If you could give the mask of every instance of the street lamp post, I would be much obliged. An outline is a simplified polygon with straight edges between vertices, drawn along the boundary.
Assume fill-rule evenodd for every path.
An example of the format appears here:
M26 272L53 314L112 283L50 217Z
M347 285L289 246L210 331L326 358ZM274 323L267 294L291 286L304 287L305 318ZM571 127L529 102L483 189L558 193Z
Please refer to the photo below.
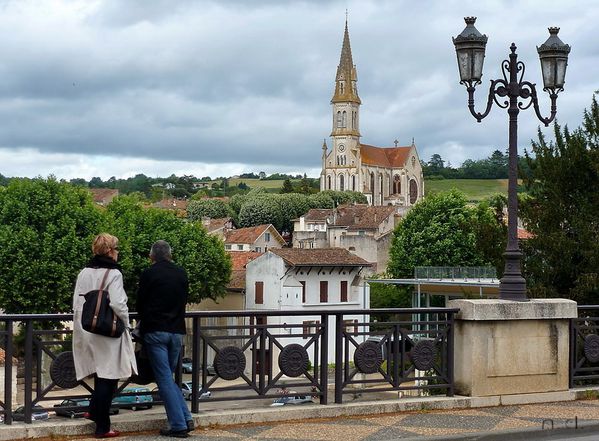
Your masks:
M503 78L491 80L486 110L482 113L475 112L474 95L476 86L481 83L482 72L487 36L481 34L474 26L477 17L465 17L466 28L453 40L456 50L461 85L465 85L468 93L468 108L478 123L488 115L494 101L500 108L506 108L509 116L508 187L508 243L504 254L505 262L504 274L500 282L499 297L506 300L527 301L526 284L521 271L521 252L519 248L517 233L518 206L517 193L518 159L517 134L517 120L519 112L533 106L536 116L546 126L555 119L557 95L563 88L568 56L571 47L562 42L557 35L560 28L553 27L549 28L550 37L537 49L540 59L544 85L543 90L549 93L551 104L550 117L543 117L540 112L535 84L523 80L526 65L517 59L516 46L513 42L510 48L509 60L504 60L501 65Z

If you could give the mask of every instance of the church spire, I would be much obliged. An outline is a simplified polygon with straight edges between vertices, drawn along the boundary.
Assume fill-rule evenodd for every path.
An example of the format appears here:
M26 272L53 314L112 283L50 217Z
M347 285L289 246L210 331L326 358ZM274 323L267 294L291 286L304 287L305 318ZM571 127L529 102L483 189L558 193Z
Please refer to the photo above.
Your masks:
M346 14L346 18L344 35L340 59L335 79L336 83L335 90L331 103L342 102L354 102L360 104L362 104L357 92L357 71L353 62L349 34L348 28L347 13Z

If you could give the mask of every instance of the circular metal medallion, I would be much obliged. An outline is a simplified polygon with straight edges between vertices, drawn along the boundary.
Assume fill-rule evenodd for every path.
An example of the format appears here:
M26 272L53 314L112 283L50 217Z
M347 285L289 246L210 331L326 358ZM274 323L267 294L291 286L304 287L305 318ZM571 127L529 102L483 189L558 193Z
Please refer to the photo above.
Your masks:
M305 348L299 344L291 344L284 347L280 353L278 359L279 367L283 374L289 377L297 377L307 373L309 366L309 356Z
M59 354L56 358L52 360L49 371L51 380L59 387L66 389L73 388L79 384L77 380L76 375L73 357L73 353L70 351L66 351Z
M587 359L590 363L595 363L599 362L599 336L595 334L590 334L585 337L584 342L584 354Z
M383 361L381 345L372 341L365 341L358 346L354 354L354 362L359 372L367 374L377 373Z
M233 346L229 346L219 350L214 359L213 366L218 376L226 380L234 380L240 377L244 371L246 366L246 359L244 353L237 347Z
M431 369L434 365L435 358L437 354L436 348L433 341L427 340L420 340L415 344L410 353L410 357L416 369L421 370L427 370Z

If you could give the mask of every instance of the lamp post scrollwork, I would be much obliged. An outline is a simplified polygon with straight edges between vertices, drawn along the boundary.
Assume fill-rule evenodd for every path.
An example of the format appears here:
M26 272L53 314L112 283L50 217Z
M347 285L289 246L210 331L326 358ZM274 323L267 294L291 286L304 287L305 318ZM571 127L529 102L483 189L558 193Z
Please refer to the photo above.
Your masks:
M554 119L557 111L556 105L558 93L563 91L565 75L570 47L562 42L557 35L560 28L549 27L550 36L537 50L539 54L544 85L543 91L548 92L551 104L549 117L543 117L539 108L537 93L535 84L524 80L525 66L522 61L518 61L517 48L513 42L510 48L509 58L501 63L502 78L491 80L486 107L483 113L476 112L474 96L476 87L481 83L483 65L488 37L480 33L474 26L477 17L465 17L466 27L453 41L456 51L461 84L465 85L468 95L468 109L478 123L488 115L494 103L508 112L509 118L508 175L508 239L505 254L505 267L504 274L500 282L500 298L506 300L527 301L526 284L521 271L521 252L519 248L517 233L518 211L517 188L518 165L517 128L518 115L521 110L526 110L532 106L538 119L547 127Z

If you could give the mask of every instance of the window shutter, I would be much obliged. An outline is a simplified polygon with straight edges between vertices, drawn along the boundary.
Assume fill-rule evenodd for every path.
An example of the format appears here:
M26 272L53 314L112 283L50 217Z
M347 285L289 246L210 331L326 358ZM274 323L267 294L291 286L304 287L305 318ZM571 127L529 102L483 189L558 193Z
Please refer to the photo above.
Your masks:
M263 304L263 287L264 283L261 281L257 282L255 282L255 304Z
M323 303L327 303L328 301L328 281L320 281L320 302Z
M347 302L348 300L348 282L346 281L341 281L341 287L340 285L341 290L340 301L343 302Z

